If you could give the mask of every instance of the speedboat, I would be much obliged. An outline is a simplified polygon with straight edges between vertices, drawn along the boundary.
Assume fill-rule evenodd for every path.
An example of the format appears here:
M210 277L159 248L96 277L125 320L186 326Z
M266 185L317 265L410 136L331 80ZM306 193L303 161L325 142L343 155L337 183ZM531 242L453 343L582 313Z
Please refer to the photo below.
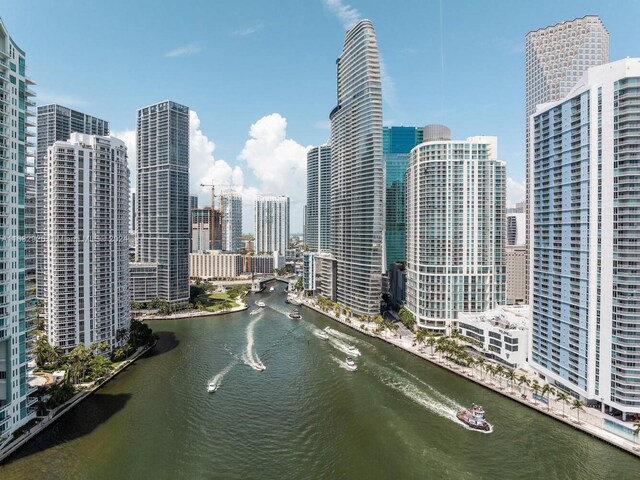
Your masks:
M355 371L357 368L357 366L353 359L351 357L347 357L345 361L345 365L347 369L351 371Z
M492 427L484 418L485 410L480 406L473 403L471 409L467 410L463 410L457 413L456 416L459 420L472 429L489 432L492 431Z
M352 345L347 345L346 349L347 353L351 355L358 356L360 355L360 351L355 347Z
M260 307L264 307L267 305L262 301L256 301L255 304L256 306Z
M319 330L321 331L317 331L316 334L319 338L327 340L329 337L325 331Z
M253 368L258 371L262 371L266 370L266 366L261 362L260 362L253 364Z
M271 288L270 286L269 292L273 292L275 290L273 286Z
M330 327L328 325L326 328L325 326L324 332L325 332L330 335L335 335L336 332Z
M301 316L298 310L294 310L288 314L289 318L294 319L300 319L301 317Z
M210 393L214 393L218 388L218 384L215 382L212 381L208 383L207 387L207 391Z

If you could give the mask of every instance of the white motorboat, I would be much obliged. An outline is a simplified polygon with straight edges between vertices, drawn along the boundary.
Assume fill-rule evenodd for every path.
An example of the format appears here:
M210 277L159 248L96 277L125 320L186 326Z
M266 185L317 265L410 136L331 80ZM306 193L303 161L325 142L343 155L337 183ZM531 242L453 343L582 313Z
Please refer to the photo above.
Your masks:
M353 371L357 370L357 366L353 359L351 357L347 357L345 361L345 366L348 370Z
M212 381L208 383L207 387L207 391L210 393L214 393L218 388L218 384Z
M360 355L360 351L355 347L352 345L347 345L346 350L349 355L358 356Z
M301 317L301 316L298 310L294 310L288 314L289 318L294 319L300 319Z
M321 330L319 331L317 331L316 334L319 338L327 340L329 337L326 332L325 332Z
M275 289L272 285L269 290L269 292L273 292Z
M330 335L335 335L337 332L332 329L331 327L327 326L326 328L325 326L324 332L325 332Z
M258 371L262 371L266 370L266 366L261 362L258 362L251 366L256 370Z
M260 307L264 307L267 305L262 301L256 301L255 304L256 306Z

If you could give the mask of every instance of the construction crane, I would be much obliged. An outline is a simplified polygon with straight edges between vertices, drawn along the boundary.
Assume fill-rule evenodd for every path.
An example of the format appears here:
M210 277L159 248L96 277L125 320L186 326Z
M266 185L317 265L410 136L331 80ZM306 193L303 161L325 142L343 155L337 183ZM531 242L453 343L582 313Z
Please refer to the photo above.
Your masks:
M211 245L212 249L216 240L215 233L215 201L216 197L221 198L225 195L215 194L215 187L228 187L233 188L236 186L232 184L215 184L212 179L212 183L208 184L201 183L200 186L203 187L210 187L211 189ZM218 209L220 222L220 227L222 230L222 223L224 214L223 209L223 203L224 202L220 201L220 208ZM221 249L222 247L222 231L221 233Z

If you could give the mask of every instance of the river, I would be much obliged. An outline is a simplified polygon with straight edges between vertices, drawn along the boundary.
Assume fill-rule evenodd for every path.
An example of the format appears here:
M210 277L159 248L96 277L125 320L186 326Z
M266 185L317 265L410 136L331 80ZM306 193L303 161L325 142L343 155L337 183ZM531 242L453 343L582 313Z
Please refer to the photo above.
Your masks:
M258 316L247 313L148 323L161 338L154 352L142 358L0 466L0 479L316 479L616 479L639 478L640 460L376 339L366 337L301 306L302 320L290 320L280 284L276 292L259 295L268 305ZM468 430L454 418L455 411L474 402L483 405L495 430L490 435ZM344 369L345 347L352 343L360 352L355 373ZM317 337L317 330L329 325L340 334L327 340ZM212 394L206 392L206 383L217 375L219 390ZM267 369L260 373L245 362L263 362Z

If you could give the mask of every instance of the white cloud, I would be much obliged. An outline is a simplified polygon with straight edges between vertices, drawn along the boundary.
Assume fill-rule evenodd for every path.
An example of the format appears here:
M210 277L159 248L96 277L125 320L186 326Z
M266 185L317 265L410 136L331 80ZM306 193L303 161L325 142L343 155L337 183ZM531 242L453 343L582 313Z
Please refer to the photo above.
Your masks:
M45 90L38 89L37 100L38 105L57 104L69 107L79 107L86 106L90 103L85 100L78 97L52 92L49 92Z
M380 72L383 96L383 101L388 104L391 109L395 111L397 107L397 100L395 83L389 72L388 68L383 60L382 55L380 55Z
M506 208L514 208L516 204L525 200L525 186L524 182L520 182L510 177L508 177L506 181Z
M164 56L170 58L190 56L194 55L204 50L204 48L197 43L192 43L187 45L170 50L165 52Z
M260 182L259 191L264 194L285 195L289 196L291 200L291 219L292 231L300 230L302 222L303 206L306 201L306 155L309 147L305 147L286 137L287 120L278 113L274 113L263 117L251 126L249 133L250 137L237 159L244 161Z
M262 23L258 23L258 24L234 31L233 34L237 36L247 36L262 30L263 26Z
M344 28L347 30L357 23L361 18L360 12L352 6L343 4L341 0L322 0L326 8L338 17Z

